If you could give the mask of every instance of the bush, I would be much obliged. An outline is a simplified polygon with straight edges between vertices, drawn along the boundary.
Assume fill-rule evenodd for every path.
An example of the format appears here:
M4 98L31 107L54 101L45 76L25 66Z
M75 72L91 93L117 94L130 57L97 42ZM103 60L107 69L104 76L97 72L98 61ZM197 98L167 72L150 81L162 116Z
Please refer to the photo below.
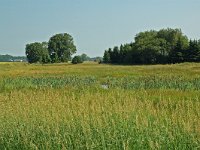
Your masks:
M81 57L82 56L76 56L72 59L72 63L75 64L83 63L83 61Z

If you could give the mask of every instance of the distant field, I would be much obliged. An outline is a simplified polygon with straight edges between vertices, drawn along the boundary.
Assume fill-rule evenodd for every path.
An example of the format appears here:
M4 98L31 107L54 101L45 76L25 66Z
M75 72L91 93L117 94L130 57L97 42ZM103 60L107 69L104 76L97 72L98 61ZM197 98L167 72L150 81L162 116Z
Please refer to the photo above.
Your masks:
M0 63L0 149L103 149L181 149L200 149L200 64L194 63L186 63L174 65L123 66L113 65L106 65L88 62L80 65L64 64L54 64L44 65L36 64L32 65L25 63Z

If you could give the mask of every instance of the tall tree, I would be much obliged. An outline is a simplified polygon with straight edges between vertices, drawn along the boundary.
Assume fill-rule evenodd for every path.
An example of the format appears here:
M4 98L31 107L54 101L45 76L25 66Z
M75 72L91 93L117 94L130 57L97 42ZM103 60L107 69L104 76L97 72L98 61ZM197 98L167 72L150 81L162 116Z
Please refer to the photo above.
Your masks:
M153 30L150 31L142 32L137 35L136 34L135 41L135 47L139 53L140 57L140 63L145 64L154 64L158 62L158 57L162 52L163 50L161 45L163 44L163 40L162 39L157 37L157 32Z
M174 29L168 28L166 29L162 29L159 31L158 32L158 38L161 38L165 40L166 41L165 46L165 53L166 57L167 55L173 55L171 54L175 51L178 51L174 49L177 49L178 43L179 41L180 47L183 49L181 50L186 50L188 48L189 44L189 42L187 36L186 36L182 33L181 29ZM167 56L169 57L171 57L171 56Z
M47 47L45 47L44 43L40 43L36 42L35 43L31 43L26 45L26 55L29 63L38 63L36 62L42 63L46 63L50 62L50 59Z
M200 47L197 40L190 40L189 45L189 47L187 51L186 52L186 56L185 54L186 60L186 61L193 62L198 62L200 57Z
M182 43L180 39L179 39L176 44L174 48L171 52L170 55L171 63L179 63L184 62L184 51Z
M131 63L131 60L130 53L132 49L131 44L124 44L126 45L121 45L120 48L120 62L118 63L129 64Z
M51 56L52 60L54 60L54 62L66 62L70 59L71 55L75 53L76 51L76 45L75 47L74 42L72 36L66 33L61 33L63 34L57 34L51 37L48 43L48 49Z
M113 49L112 54L111 52L110 58L112 63L119 63L120 59L120 56L119 49L116 45Z
M106 63L110 63L110 53L106 50L105 50L103 58L103 62Z

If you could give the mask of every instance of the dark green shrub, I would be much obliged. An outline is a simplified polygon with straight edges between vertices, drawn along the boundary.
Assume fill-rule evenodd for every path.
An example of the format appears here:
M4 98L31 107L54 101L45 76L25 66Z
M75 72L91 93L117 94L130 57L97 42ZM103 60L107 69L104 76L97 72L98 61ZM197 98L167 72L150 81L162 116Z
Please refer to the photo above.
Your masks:
M76 56L72 59L72 63L75 64L83 63L83 61L81 57L82 56Z

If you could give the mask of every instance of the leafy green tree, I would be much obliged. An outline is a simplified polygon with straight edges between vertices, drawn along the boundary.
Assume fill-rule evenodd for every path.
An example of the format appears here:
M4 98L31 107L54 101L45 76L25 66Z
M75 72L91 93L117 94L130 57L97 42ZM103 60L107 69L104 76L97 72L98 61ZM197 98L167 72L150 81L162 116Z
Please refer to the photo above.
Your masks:
M50 63L51 61L51 60L48 50L48 42L43 42L41 43L43 48L41 56L42 56L42 63Z
M59 59L57 53L53 52L50 54L51 62L51 63L55 63L59 62Z
M48 42L43 42L41 43L43 47L44 48L48 50Z
M165 29L161 29L159 32L158 30L158 37L164 39L166 42L163 47L165 47L165 56L172 57L168 55L172 55L173 52L178 51L174 49L177 49L178 43L179 41L179 44L182 44L178 46L180 46L180 47L183 51L187 49L189 45L189 42L187 36L183 35L182 31L180 30L182 29L174 29L169 28ZM171 59L172 58L169 58L169 63Z
M83 61L81 57L82 56L76 56L72 59L72 63L75 64L83 63Z
M66 33L61 33L63 34L57 34L51 37L48 43L48 49L51 56L52 62L66 62L70 59L71 55L75 53L76 51L76 46L74 44L72 36Z
M136 50L139 54L140 55L140 59L139 62L143 64L154 64L158 62L158 58L162 53L163 50L161 45L162 45L164 41L160 38L157 37L157 32L153 30L152 31L148 31L139 33L135 38L135 46Z
M82 55L81 53L81 57L83 61L89 61L90 59L89 55L88 57L87 54L83 53Z
M38 63L36 62L42 63L46 63L50 62L50 59L47 47L43 44L45 43L41 43L35 42L36 43L27 44L26 47L26 55L29 63Z

